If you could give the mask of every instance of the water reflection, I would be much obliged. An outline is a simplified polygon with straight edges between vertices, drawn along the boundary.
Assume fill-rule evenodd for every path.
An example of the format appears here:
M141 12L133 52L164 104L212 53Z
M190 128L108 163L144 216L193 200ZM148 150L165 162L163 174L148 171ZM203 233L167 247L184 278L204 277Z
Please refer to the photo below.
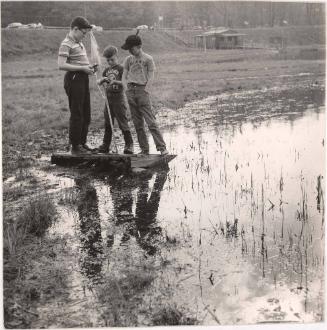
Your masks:
M219 96L206 102L196 102L170 116L169 124L173 129L164 132L169 149L178 156L170 165L170 171L159 171L136 176L107 173L108 178L97 175L91 179L75 184L80 186L79 213L80 242L84 252L81 265L84 273L91 278L104 275L108 284L111 277L116 280L124 296L136 286L136 276L141 284L134 293L139 303L145 296L150 301L147 309L159 296L163 303L170 302L188 308L198 315L197 302L201 298L217 315L222 324L254 323L272 321L312 322L322 319L324 247L324 208L323 189L325 122L323 103L323 89L317 87L315 91L293 88L287 91L273 90ZM98 290L111 301L116 291L110 285L108 291ZM203 324L210 324L210 316L199 313ZM178 242L175 249L169 246L167 238L172 237ZM144 281L143 275L152 271L151 280ZM105 257L110 265L104 270L107 263L101 263Z
M304 88L280 92L271 90L266 93L237 94L218 97L221 102L216 109L213 99L203 105L199 102L183 109L187 115L188 127L181 125L173 128L165 138L179 156L170 166L173 174L172 188L167 190L164 201L172 206L164 216L170 219L168 234L176 233L179 229L175 224L180 216L178 209L190 208L186 222L193 239L192 245L195 257L197 243L201 237L202 258L201 271L194 262L193 269L209 280L201 283L190 280L184 291L201 284L201 293L195 293L218 311L218 316L223 324L236 324L238 318L243 323L253 323L270 320L299 321L307 322L321 319L321 299L324 257L323 248L324 215L323 194L321 190L322 174L324 170L324 139L325 135L324 92L322 87L312 90ZM270 302L277 297L280 306L270 307ZM226 274L230 277L212 281L218 274ZM240 271L240 276L230 276L236 270ZM192 298L185 294L184 303ZM199 234L199 221L201 221L201 234Z
M111 227L122 228L123 232L120 236L120 245L127 245L131 238L134 238L140 248L149 256L154 256L158 250L160 242L162 239L162 229L157 221L157 215L159 207L161 193L167 179L168 169L155 172L149 172L137 177L132 177L128 175L114 175L106 179L106 183L109 187L111 200L108 198L107 203L113 202L112 216L106 221L114 221ZM99 201L96 189L91 179L87 177L82 177L74 179L79 192L77 200L78 222L78 228L80 243L80 263L81 271L92 284L99 283L102 277L103 263L104 259L109 257L109 255L104 255L104 243L107 247L106 254L110 253L110 249L114 246L115 240L115 230L106 230L106 243L103 242L101 227L101 219L99 211ZM154 178L154 182L152 190L150 186Z
M80 258L81 271L92 283L96 283L101 277L103 253L100 218L98 206L98 198L96 190L92 184L92 181L86 177L81 178L76 178L75 181L76 186L79 190L79 195L77 199L77 207L79 218L78 224L79 228L80 247L81 251Z
M149 172L141 176L132 178L128 176L122 178L113 177L108 179L114 210L114 218L117 226L128 222L121 240L122 244L126 244L133 236L141 249L142 248L147 254L152 256L156 253L162 232L162 228L157 224L157 214L160 202L160 196L167 178L168 169L153 173ZM150 192L150 183L155 175L154 185ZM136 198L133 197L136 191ZM135 214L132 212L135 207ZM112 243L113 245L113 236Z
M149 255L153 255L156 253L157 249L155 242L162 233L161 227L156 223L156 219L159 205L160 201L160 195L165 183L167 179L167 171L164 171L157 174L152 192L149 195L149 180L143 181L141 186L138 192L136 205L135 224L135 229L131 232L135 236L138 243L140 247L144 249Z

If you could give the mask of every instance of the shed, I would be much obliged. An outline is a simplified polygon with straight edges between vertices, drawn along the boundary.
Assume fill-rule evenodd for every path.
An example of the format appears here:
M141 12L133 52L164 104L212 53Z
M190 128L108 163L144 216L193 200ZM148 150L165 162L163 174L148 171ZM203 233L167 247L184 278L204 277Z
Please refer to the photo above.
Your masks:
M195 47L199 48L216 49L228 49L239 48L243 46L243 39L242 37L246 34L239 33L235 30L227 28L223 27L208 31L194 37L194 41Z
M287 38L279 36L272 36L270 37L269 38L269 42L270 46L274 47L278 49L282 48L286 48L287 44Z

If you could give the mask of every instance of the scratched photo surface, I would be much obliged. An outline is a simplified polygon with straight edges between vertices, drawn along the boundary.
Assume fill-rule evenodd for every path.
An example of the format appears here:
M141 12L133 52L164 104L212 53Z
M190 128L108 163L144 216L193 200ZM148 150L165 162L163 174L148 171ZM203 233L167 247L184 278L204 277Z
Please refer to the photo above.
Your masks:
M314 326L325 323L325 3L229 1L168 2L149 1L145 2L25 2L7 1L1 3L3 224L3 315L5 328L78 328L113 327L243 325L273 324L277 327L297 324ZM85 151L82 139L74 148L73 125L76 108L83 112L86 92L80 92L87 84L90 97L90 125L86 124L87 146L93 151ZM102 51L108 46L115 46L118 69L111 71L103 85L98 83L109 64ZM141 56L121 48L131 34L141 39ZM92 31L81 28L70 34L71 21L81 15L93 26ZM104 143L105 125L112 127L112 141L101 154L98 146ZM79 62L93 72L69 71L66 64ZM119 118L123 110L133 143L128 145L125 126ZM119 81L113 91L108 91L112 79ZM68 47L64 52L61 43L68 38ZM72 96L70 87L75 85L78 91ZM122 97L118 105L116 92ZM62 65L58 57L68 61Z

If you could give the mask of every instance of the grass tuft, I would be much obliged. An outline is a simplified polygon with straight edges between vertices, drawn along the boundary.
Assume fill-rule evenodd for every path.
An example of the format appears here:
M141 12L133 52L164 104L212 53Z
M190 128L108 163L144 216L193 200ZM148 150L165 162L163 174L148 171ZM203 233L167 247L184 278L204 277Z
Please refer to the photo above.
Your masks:
M57 214L55 206L52 200L47 197L40 197L39 199L30 201L28 205L22 210L15 220L5 223L3 235L4 239L4 256L13 258L17 254L19 249L23 246L24 242L28 235L33 235L37 237L41 237L57 217Z
M187 317L175 306L165 306L154 315L153 320L153 324L157 326L162 326L169 325L167 326L178 325L194 325L198 323L196 319L192 317Z
M50 198L46 197L42 197L39 199L31 201L24 211L23 211L18 220L24 227L26 232L30 234L34 235L38 237L42 236L55 220L57 216L56 208L53 202Z

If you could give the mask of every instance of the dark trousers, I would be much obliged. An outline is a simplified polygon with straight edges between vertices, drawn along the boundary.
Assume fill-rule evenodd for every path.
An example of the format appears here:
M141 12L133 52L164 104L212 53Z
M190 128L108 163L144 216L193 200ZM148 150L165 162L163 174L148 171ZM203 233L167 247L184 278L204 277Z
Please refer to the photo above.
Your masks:
M91 117L91 113L89 85L89 78L87 74L82 72L66 72L64 80L64 88L68 97L69 102L70 114L71 114L69 124L69 137L70 143L74 146L81 144L85 144L87 140L88 128L90 123Z
M128 123L127 112L127 108L124 97L122 96L111 97L109 93L109 95L107 95L110 111L112 121L112 125L116 119L124 137L125 145L129 146L133 144L132 135L131 137L130 128ZM108 116L107 105L104 109L105 127L103 142L103 145L110 146L112 139L112 134L113 132L110 123L109 114Z

